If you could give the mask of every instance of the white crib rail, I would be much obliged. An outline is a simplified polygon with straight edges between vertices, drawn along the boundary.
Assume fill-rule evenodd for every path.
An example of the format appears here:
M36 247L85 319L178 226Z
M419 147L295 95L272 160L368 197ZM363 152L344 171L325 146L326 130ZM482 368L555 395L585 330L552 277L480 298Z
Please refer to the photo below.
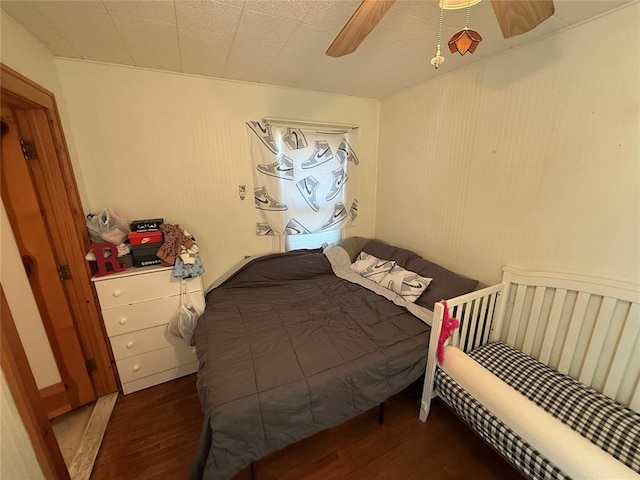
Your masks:
M466 352L488 342L492 332L495 314L499 310L500 300L500 295L505 289L505 284L499 284L469 293L446 301L451 316L459 320L460 324L459 328L454 331L448 343ZM420 418L424 423L428 415L431 398L434 393L433 389L436 366L436 348L441 329L444 312L444 307L442 302L435 303L428 355L420 413Z
M504 298L491 339L500 340L559 371L572 377L636 411L640 411L640 287L634 284L598 278L555 273L529 272L507 267L504 271L503 282L506 286Z
M461 322L448 343L466 352L490 341L500 340L555 369L574 378L637 412L640 411L640 286L636 284L592 277L542 272L532 272L506 267L501 284L447 300L450 314ZM435 305L420 414L421 421L426 420L434 390L433 384L436 367L436 347L442 324L443 306L440 302Z

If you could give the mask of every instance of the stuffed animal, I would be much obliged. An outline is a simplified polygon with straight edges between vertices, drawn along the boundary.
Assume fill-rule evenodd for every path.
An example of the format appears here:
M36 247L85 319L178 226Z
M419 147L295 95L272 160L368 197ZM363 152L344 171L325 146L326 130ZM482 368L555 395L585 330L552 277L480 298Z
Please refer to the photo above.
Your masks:
M442 302L444 309L443 320L437 347L437 360L441 365L444 361L444 345L447 340L451 335L455 329L459 327L459 321L455 318L450 316L448 307L446 301L443 300Z

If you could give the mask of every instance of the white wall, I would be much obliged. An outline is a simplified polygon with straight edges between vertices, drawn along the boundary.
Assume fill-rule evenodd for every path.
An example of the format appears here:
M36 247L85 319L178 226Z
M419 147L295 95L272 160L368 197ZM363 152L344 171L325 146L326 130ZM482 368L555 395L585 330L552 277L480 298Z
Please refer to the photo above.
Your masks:
M64 103L60 97L60 85L53 54L25 29L2 10L0 10L0 28L1 32L0 53L1 62L50 91L55 95L59 112L65 133L65 137L74 169L76 180L81 198L84 204L86 196L82 178L75 163L76 156L74 140L68 128L68 118Z
M56 63L78 153L78 165L82 172L87 194L86 211L97 211L110 206L123 215L135 218L163 217L168 223L178 223L196 236L206 270L203 283L208 284L247 255L273 250L276 246L272 238L256 237L251 165L245 121L266 116L356 124L360 126L359 223L351 229L350 235L374 235L379 101L343 96L72 60L57 59ZM241 202L237 193L239 183L247 186L247 198Z
M4 480L19 480L24 479L35 480L45 478L35 456L33 448L6 381L4 373L0 370L0 478Z
M62 381L34 298L24 269L16 242L3 205L2 204L0 231L0 278L30 365L38 388L43 388ZM1 62L55 93L60 89L52 53L47 50L33 37L0 9L1 47Z
M55 93L59 90L59 84L53 54L3 10L0 10L1 46L0 50L2 63L17 71L47 89Z
M452 269L488 283L499 282L503 265L576 272L638 282L640 278L640 198L639 97L640 91L638 26L640 22L640 4L636 4L531 45L483 61L383 99L381 115L376 234L382 239L408 247Z

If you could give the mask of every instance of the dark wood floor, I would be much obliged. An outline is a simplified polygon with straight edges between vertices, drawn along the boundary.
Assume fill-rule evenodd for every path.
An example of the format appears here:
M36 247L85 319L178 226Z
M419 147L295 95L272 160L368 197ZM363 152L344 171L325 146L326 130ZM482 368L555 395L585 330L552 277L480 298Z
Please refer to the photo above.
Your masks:
M439 401L435 401L428 422L424 424L419 421L417 413L420 396L420 385L414 385L386 402L384 426L377 423L377 410L365 413L340 426L327 430L266 457L255 464L257 480L290 479L430 479L521 479L520 475L478 438ZM195 389L195 374L126 396L121 395L118 399L95 464L91 479L186 479L201 430L202 415ZM249 468L237 475L236 480L250 480Z

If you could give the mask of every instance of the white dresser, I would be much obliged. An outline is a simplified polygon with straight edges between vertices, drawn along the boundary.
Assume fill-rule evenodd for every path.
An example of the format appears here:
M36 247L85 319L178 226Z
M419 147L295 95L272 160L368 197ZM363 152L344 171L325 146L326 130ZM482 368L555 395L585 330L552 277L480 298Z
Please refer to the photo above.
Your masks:
M125 271L93 279L97 292L106 329L110 341L124 395L195 372L198 366L194 347L189 346L181 339L170 334L167 329L167 324L179 307L180 297L180 279L174 277L172 267L153 267L129 268ZM191 301L196 308L202 311L204 307L204 299L201 278L186 280Z

